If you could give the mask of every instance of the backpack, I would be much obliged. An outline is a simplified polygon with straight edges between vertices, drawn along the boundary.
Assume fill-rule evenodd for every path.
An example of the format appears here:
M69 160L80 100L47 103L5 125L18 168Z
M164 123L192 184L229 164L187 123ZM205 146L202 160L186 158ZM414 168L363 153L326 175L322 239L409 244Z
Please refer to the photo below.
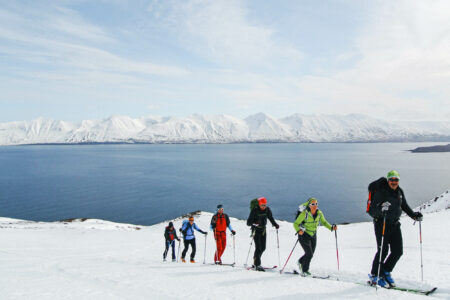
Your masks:
M375 192L375 190L371 191L369 191L368 199L367 200L366 213L369 214L372 218L376 219L382 216L382 214L381 210L374 205L372 205L373 203Z
M312 199L315 199L313 198L309 198L306 202L300 205L299 205L295 218L294 222L302 212L307 209L309 210L309 204ZM305 222L308 216L308 214L306 214L306 215Z
M181 232L183 236L183 240L186 237L187 229L192 226L190 225L188 220L183 220L182 225L180 229ZM183 227L187 222L188 224L185 229L186 230L182 230Z
M257 198L253 199L250 201L250 211L251 211L255 208L259 206L259 203Z

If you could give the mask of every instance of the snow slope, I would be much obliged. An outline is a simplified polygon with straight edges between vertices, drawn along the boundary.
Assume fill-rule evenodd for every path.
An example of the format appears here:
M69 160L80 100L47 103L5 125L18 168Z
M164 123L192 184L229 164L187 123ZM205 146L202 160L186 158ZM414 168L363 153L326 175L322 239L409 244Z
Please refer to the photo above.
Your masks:
M317 249L311 265L311 272L339 277L341 281L306 278L293 275L281 275L277 272L262 273L243 269L249 247L249 230L244 221L231 218L232 225L236 231L236 267L210 265L214 252L214 242L210 233L206 240L206 265L202 264L205 238L197 232L197 264L161 262L164 242L163 232L167 222L147 227L96 220L46 223L0 218L0 299L231 299L418 299L426 297L403 292L383 289L379 290L352 282L365 283L375 249L372 223L359 223L339 226L338 233L340 271L337 271L336 255L334 234L323 227L319 228ZM418 226L407 216L402 219L404 254L393 273L399 285L420 287L438 286L438 290L429 298L450 299L449 263L450 251L450 240L448 232L450 225L450 209L425 213L422 225L424 269L424 284L420 282L420 255ZM294 231L291 223L280 221L279 235L281 260L283 264L295 243ZM276 243L276 230L268 227L267 249L262 258L263 266L279 265ZM195 219L200 228L207 230L212 213L203 212ZM233 239L228 235L228 246L223 257L224 262L233 262ZM298 244L285 270L296 269L295 262L302 253ZM443 195L436 203L450 199L447 193ZM181 225L181 219L173 220L177 229Z
M210 116L194 115L182 118L152 116L134 119L127 116L114 116L101 120L87 120L74 123L41 118L30 121L0 123L0 145L5 145L63 143L229 143L252 142L369 142L392 141L450 141L450 122L388 122L375 119L368 116L351 114L346 116L332 115L306 115L296 114L278 120L264 113L260 113L248 117L242 120L234 117L223 115Z

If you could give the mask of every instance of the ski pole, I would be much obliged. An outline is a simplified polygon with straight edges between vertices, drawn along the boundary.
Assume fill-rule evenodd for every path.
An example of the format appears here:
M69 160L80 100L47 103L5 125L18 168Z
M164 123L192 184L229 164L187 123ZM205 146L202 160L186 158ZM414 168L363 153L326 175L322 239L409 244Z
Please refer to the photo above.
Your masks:
M420 242L420 248L421 264L421 280L423 283L423 264L422 247L422 240L421 225L421 221L419 221L419 226Z
M205 264L206 256L206 238L207 234L205 234L205 240L204 253L204 257L203 264Z
M279 240L278 229L276 229L277 236L277 240L278 256L279 263L278 266L282 265L281 264L280 257L280 249Z
M377 281L380 275L381 264L382 258L383 247L384 239L385 228L386 220L386 213L384 213L384 217L383 224L382 234L381 247L379 251L379 262L377 276Z
M165 260L167 255L168 249L168 242L166 239L165 246L165 250L163 256L164 260Z
M280 273L281 275L284 270L294 250L298 242L298 238L297 238L293 248L290 253L283 267L280 271Z
M254 231L251 236L251 241L250 246L249 248L247 257L246 262L244 266L247 266L248 260L252 245L254 238Z
M178 250L177 259L177 263L179 261L179 257L180 253L181 242L179 238L178 242L179 242Z
M337 232L335 229L336 248L337 257L337 261L338 271L339 269L339 260L338 245L337 236Z
M234 259L233 264L234 266L236 262L235 255L235 235L233 235L233 255Z

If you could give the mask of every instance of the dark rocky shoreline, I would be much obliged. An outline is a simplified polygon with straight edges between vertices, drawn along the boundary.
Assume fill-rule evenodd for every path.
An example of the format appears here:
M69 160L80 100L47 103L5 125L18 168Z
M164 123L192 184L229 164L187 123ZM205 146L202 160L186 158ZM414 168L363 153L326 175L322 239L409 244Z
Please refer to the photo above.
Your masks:
M450 144L446 145L441 145L426 147L419 147L410 151L414 153L422 153L441 152L450 152Z

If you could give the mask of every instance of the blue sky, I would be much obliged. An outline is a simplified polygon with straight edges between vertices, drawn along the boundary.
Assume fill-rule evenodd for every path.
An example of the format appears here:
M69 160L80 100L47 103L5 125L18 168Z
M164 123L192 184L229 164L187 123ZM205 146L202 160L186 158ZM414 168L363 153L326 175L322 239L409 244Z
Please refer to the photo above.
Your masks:
M186 116L192 114L225 114L242 117L263 111L275 117L283 117L294 113L313 114L337 114L360 113L391 120L450 120L450 2L445 0L403 1L255 1L216 0L174 1L113 0L93 1L0 1L0 122L34 119L40 116L71 121L104 118L113 115L128 115L134 117L150 115Z

